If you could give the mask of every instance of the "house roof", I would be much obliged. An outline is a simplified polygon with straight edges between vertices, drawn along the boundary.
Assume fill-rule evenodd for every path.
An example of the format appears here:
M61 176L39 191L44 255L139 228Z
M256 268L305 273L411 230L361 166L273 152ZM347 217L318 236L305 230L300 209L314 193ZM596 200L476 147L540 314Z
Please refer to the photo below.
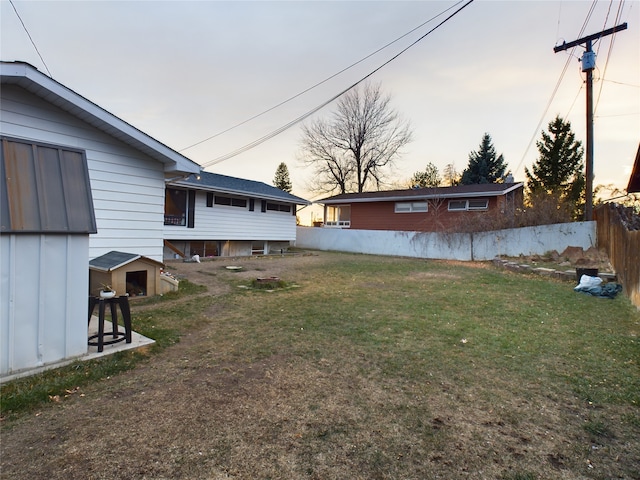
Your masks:
M199 165L146 134L65 86L39 71L30 64L23 62L0 62L0 76L2 84L15 84L37 96L77 117L98 129L131 146L163 164L165 172L178 174L187 173L196 173L200 171Z
M101 256L93 259L89 263L90 269L108 272L115 270L135 261L139 259L142 259L148 262L162 266L162 263L147 257L136 254L115 251L111 251Z
M317 203L326 204L353 203L366 203L370 202L423 200L441 198L455 198L486 197L501 196L521 188L525 185L521 182L516 183L488 184L478 184L449 187L416 188L412 189L394 190L371 192L341 194L323 199Z
M640 192L640 144L638 150L636 154L635 161L631 174L627 188L627 193L635 193Z
M171 183L172 185L188 187L208 191L245 196L258 197L264 199L296 204L299 205L309 205L311 202L291 194L275 187L262 182L244 179L207 172L204 171L197 175L190 175L189 177Z

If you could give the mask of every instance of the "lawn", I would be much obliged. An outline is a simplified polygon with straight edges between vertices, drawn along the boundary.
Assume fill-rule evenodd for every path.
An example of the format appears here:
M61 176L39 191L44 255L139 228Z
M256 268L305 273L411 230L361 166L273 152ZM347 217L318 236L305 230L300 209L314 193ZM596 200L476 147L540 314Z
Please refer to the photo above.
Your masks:
M69 396L14 411L2 409L2 478L104 478L419 479L640 479L640 313L622 296L610 301L575 293L570 283L496 269L489 265L320 252L309 255L233 260L242 270L228 271L224 259L198 264L173 264L174 272L208 288L205 294L195 287L190 295L134 307L134 328L152 336L155 329L168 339L156 351L119 361L133 363L124 371L68 386ZM255 277L278 277L280 281L274 290L251 288ZM9 385L3 388L3 400L19 389Z

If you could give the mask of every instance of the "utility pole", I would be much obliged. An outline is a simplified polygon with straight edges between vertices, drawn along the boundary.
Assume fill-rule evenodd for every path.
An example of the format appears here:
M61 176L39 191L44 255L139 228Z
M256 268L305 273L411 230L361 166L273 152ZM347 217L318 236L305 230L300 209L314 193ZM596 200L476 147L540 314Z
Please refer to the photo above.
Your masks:
M592 42L601 38L623 30L627 29L627 23L625 23L597 33L554 47L554 52L557 53L568 49L578 45L585 44L586 50L582 58L582 71L586 73L586 173L585 171L586 184L585 221L590 221L593 217L593 180L594 176L593 171L594 158L593 151L594 142L593 135L593 87L592 74L595 67L596 56L592 49Z

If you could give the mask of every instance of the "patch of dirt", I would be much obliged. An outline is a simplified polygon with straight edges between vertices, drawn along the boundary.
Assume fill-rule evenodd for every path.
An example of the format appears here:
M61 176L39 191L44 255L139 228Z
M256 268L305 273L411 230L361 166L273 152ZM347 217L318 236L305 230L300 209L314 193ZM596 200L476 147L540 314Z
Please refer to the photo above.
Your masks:
M560 271L569 269L582 268L597 268L600 273L605 272L612 273L614 270L610 263L607 255L594 247L585 250L581 247L568 246L561 254L554 250L542 255L523 256L509 259L522 264L526 264L535 267L553 268Z

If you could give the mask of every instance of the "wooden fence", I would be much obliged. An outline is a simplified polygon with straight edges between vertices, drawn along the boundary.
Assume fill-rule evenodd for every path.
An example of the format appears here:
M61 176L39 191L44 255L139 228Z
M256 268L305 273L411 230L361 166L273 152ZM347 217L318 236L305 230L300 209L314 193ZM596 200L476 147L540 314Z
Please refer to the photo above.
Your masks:
M598 248L605 250L620 282L622 283L625 293L630 299L633 304L640 308L640 230L629 230L623 222L619 207L614 204L605 204L600 206L594 211L597 224L597 240Z

